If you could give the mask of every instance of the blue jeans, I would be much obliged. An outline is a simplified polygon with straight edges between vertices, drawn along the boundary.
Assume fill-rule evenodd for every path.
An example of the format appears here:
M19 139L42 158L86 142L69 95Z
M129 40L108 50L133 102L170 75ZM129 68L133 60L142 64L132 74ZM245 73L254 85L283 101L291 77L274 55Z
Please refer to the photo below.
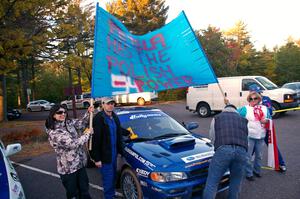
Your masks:
M223 145L217 148L215 153L210 164L209 169L208 177L207 179L205 188L203 192L203 199L211 199L215 198L220 180L224 174L229 168L230 171L230 177L229 194L228 198L233 199L237 199L240 191L241 183L243 176L245 167L247 163L247 152L245 148L240 146L232 145Z
M100 170L102 176L102 180L104 191L104 198L107 199L112 199L115 195L115 191L116 173L116 160L109 164L102 164L102 167L98 170Z
M264 138L260 139L258 139L248 138L248 162L246 168L246 176L249 177L253 176L253 172L260 174L261 172L262 160L263 152ZM252 155L254 151L254 162L252 162Z

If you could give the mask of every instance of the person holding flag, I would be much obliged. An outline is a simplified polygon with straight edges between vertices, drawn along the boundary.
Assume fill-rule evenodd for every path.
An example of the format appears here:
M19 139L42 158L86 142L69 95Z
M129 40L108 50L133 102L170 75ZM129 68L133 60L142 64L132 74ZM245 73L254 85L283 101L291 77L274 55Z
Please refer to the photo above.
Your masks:
M66 198L69 199L81 198L82 199L91 199L89 192L89 180L85 169L87 162L87 158L85 145L93 132L93 129L87 129L88 125L89 118L94 110L92 106L88 108L88 112L80 119L69 119L67 109L64 105L57 104L52 107L50 111L49 115L45 123L46 131L50 144L54 149L56 153L57 165L57 171L59 174L63 185L66 191Z
M265 105L268 109L270 116L272 116L273 112L272 106L272 102L270 98L267 96L262 95L262 91L260 87L258 85L254 84L249 86L249 91L252 92L256 92L260 94L262 98L262 105ZM279 166L274 166L279 168L275 171L278 171L285 172L287 170L286 165L283 159L280 151L277 144L275 145L277 146L273 146L276 148L278 156ZM274 122L273 125L267 130L265 140L266 145L269 146L269 142L273 139L269 139L271 135L270 134L271 128L273 128ZM272 158L277 159L273 157L269 157L269 155L268 154L268 159ZM275 134L275 131L272 133ZM270 150L272 150L271 148Z
M263 147L264 139L266 135L266 125L269 121L270 117L267 107L261 104L260 103L262 99L258 93L254 92L250 92L247 98L249 104L238 109L240 115L248 120L248 163L246 167L246 178L250 181L254 180L253 173L257 177L261 177L261 171L263 152ZM251 159L254 151L254 162L252 163Z

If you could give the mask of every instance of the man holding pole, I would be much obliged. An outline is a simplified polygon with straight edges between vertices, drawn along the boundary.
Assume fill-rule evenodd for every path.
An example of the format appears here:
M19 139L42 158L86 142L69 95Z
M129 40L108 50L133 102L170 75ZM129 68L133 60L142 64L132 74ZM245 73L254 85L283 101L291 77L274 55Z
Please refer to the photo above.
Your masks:
M94 136L93 134L91 156L99 170L102 175L102 179L103 183L105 199L110 199L114 198L115 192L115 186L117 163L117 153L122 154L123 147L122 146L122 133L121 129L120 122L117 116L113 111L114 110L115 102L112 98L104 97L102 100L102 104L103 110L95 115L93 122Z

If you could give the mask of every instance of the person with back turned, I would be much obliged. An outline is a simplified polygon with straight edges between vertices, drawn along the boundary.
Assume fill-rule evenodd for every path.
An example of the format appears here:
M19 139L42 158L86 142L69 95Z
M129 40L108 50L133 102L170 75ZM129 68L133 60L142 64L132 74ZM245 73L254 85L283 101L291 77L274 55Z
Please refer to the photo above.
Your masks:
M225 106L224 110L213 119L211 123L209 134L213 144L215 148L215 153L210 164L208 176L205 188L203 192L203 199L211 199L215 198L219 183L221 179L225 172L229 169L230 173L230 178L229 193L228 198L233 199L238 198L243 177L245 167L247 163L247 153L248 143L247 139L248 135L247 120L239 115L234 105L229 104Z

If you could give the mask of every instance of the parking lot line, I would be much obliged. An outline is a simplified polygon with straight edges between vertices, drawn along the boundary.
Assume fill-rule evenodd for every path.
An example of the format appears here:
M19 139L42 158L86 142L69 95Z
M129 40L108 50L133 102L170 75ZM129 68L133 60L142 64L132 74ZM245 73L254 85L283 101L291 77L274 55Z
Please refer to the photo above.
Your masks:
M12 163L18 166L34 171L44 174L54 177L59 178L61 177L57 174L43 170L33 167L23 164L12 161ZM91 187L98 190L103 191L103 187L101 187L101 186L90 183L89 182L90 187ZM116 192L115 195L117 196L121 196L123 195L119 192Z

